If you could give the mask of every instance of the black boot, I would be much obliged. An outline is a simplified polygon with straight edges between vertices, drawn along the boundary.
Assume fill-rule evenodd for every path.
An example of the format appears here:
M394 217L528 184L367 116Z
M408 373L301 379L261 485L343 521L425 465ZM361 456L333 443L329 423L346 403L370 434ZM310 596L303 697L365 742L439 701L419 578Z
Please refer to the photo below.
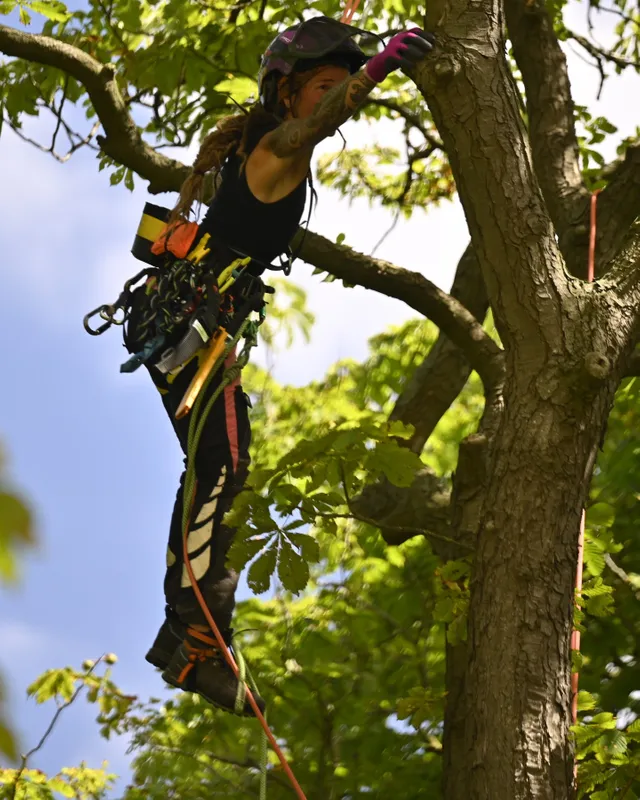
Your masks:
M168 665L174 653L183 641L186 631L186 626L179 619L175 611L168 606L165 608L166 618L161 627L157 635L153 644L145 657L148 662L159 669L164 670Z
M186 691L196 692L211 704L223 710L244 716L253 716L254 712L246 697L240 712L236 712L236 699L238 692L238 681L214 638L189 627L183 642L175 651L171 660L162 675L163 679L171 685ZM253 695L260 710L264 713L265 705L264 700L258 695ZM223 637L228 646L230 637L223 633Z

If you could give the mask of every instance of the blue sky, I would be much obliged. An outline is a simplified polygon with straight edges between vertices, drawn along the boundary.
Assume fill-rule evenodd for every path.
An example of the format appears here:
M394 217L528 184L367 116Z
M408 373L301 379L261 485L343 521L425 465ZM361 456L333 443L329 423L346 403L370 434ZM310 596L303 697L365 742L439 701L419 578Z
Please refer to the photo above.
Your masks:
M129 692L145 696L163 693L162 682L143 657L162 619L164 559L168 524L182 461L168 421L144 371L122 376L117 369L125 356L117 330L93 339L82 330L82 316L90 309L117 296L124 281L139 269L129 250L147 192L140 181L132 194L122 186L111 188L91 152L80 152L64 166L24 143L5 128L0 141L0 246L0 338L4 363L0 408L0 437L12 481L29 500L36 513L39 548L24 558L21 586L0 593L0 672L7 679L12 717L24 745L33 745L50 718L52 710L25 700L25 687L42 671L53 666L75 665L109 650L120 656L115 679ZM300 384L320 376L338 357L364 358L368 336L414 315L400 303L364 290L323 283L300 261L290 278L306 288L317 322L311 345L298 340L290 350L268 353L262 347L256 357L282 381ZM456 202L400 222L376 255L423 273L446 289L467 239L462 211ZM90 712L82 705L70 713L35 765L51 772L84 759L96 767L106 757L117 772L126 770L125 742L106 743L98 738ZM351 246L368 253L392 221L386 212L358 201L351 205L323 189L311 227L332 239L344 231ZM638 119L627 98L640 95L640 81L629 77L612 81L596 111L610 117L627 136ZM576 102L590 104L598 75L571 56ZM391 128L346 125L344 131L349 143L395 138ZM25 131L35 136L50 128L43 120L29 120ZM336 139L322 148L331 151L340 145Z

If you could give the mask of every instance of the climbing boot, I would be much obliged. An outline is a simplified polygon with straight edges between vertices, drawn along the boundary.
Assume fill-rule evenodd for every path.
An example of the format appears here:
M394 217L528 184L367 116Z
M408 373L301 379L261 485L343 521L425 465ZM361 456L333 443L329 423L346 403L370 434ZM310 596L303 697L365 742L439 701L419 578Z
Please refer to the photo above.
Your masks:
M166 607L166 618L157 634L154 642L145 657L148 662L157 668L162 670L166 669L174 653L183 641L186 631L186 627L179 619L176 613L170 607Z
M239 683L231 668L227 663L217 642L213 637L188 626L183 642L175 651L167 667L162 674L163 679L172 686L188 691L197 693L214 706L228 712L245 716L254 716L253 710L245 696L240 711L236 711L236 700L238 693ZM254 692L254 698L260 710L264 712L265 704L262 698ZM228 646L231 635L223 635Z

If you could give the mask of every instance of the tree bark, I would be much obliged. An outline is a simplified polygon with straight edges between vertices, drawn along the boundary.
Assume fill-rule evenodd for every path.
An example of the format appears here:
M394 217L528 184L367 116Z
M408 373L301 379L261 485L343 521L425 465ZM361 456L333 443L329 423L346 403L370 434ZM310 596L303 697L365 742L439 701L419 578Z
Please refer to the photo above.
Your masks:
M506 375L501 400L492 411L490 424L463 445L452 498L453 538L476 540L470 597L465 667L461 666L462 650L448 653L453 660L447 672L445 798L449 800L565 800L572 795L573 766L570 739L570 643L579 522L595 457L634 333L633 286L637 286L637 262L630 249L628 263L619 262L609 273L614 291L570 277L559 249L549 210L542 193L520 115L514 84L504 57L503 10L499 0L470 4L462 0L434 0L427 13L438 29L439 61L427 59L418 70L418 79L448 153L497 326L505 347ZM555 175L565 181L566 163L559 159ZM544 124L537 124L537 137L545 137ZM553 211L562 220L560 201Z

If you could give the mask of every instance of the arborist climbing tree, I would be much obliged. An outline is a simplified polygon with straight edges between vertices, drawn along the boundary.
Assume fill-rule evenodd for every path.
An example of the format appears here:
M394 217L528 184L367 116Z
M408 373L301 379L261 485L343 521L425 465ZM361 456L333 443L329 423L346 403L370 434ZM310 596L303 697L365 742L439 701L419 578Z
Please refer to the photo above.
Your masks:
M133 358L122 367L125 372L144 364L160 394L188 462L193 461L193 487L188 485L189 468L183 473L170 527L165 584L166 618L146 657L172 686L196 692L221 709L253 714L249 699L238 706L238 680L222 653L192 586L194 579L227 647L232 645L231 623L238 574L224 563L235 532L222 519L248 476L250 436L248 401L238 378L222 383L235 360L235 350L225 351L229 332L238 330L252 310L263 310L265 287L261 277L275 258L287 252L303 214L314 147L354 114L372 91L391 71L412 65L433 49L434 37L417 28L398 33L370 60L352 39L362 31L325 17L317 17L279 33L265 52L258 77L260 99L250 110L222 119L202 143L191 172L181 188L179 202L159 229L162 210L149 205L140 227L136 254L156 268L138 289L127 288L115 307L97 309L108 323L121 310L126 318L125 342ZM215 192L201 225L188 221L195 203L203 200L206 176L212 173ZM195 442L192 407L197 397L198 407L206 409ZM265 702L257 695L256 702L262 711Z
M606 10L618 16L620 45L608 52L568 30L561 4L515 0L438 0L421 9L413 0L373 2L372 25L391 44L398 30L407 52L384 48L364 69L341 60L322 64L328 84L315 86L316 73L299 72L304 59L337 52L336 42L319 55L333 24L298 28L281 43L283 66L261 85L262 107L221 122L211 141L218 155L202 153L192 170L148 143L161 131L162 144L190 145L195 134L231 105L223 87L230 74L252 75L242 43L270 41L272 20L285 26L318 13L318 5L242 2L220 11L217 4L175 2L111 5L93 1L88 17L68 12L52 0L37 3L53 15L39 37L16 27L0 26L0 50L13 59L3 66L6 122L14 127L38 106L37 88L46 87L44 102L62 129L65 104L83 99L98 119L101 165L129 184L136 173L157 193L183 190L174 214L148 206L135 247L149 269L121 295L127 319L128 370L144 364L155 380L186 450L187 468L172 530L167 578L171 617L150 654L170 680L235 710L240 682L220 661L221 644L208 617L217 619L228 642L235 577L224 572L218 548L233 537L215 517L239 489L246 472L247 411L233 366L235 344L251 344L263 302L262 268L285 244L302 211L302 192L312 147L358 109L374 118L389 113L406 127L406 173L366 182L368 157L398 166L386 147L344 152L321 167L321 175L352 194L364 193L404 211L457 191L471 235L450 294L434 286L422 272L400 269L309 232L298 246L301 259L341 280L396 298L439 326L442 335L412 375L387 387L397 400L390 422L413 426L405 451L419 454L474 370L483 382L485 406L477 430L455 445L457 462L442 476L414 463L410 481L394 483L393 469L380 470L357 498L349 475L327 478L342 514L374 523L389 545L424 537L435 558L471 569L471 580L459 579L465 609L455 620L460 636L446 640L446 706L442 727L444 795L448 800L562 800L575 794L571 707L571 637L580 522L595 461L617 389L626 375L638 370L640 207L638 138L621 143L619 158L605 165L584 146L585 127L596 145L606 126L574 105L561 39L568 39L614 69L637 69L637 21L632 4L621 0ZM192 202L215 193L211 208L200 227L187 216ZM383 94L369 91L400 59L413 85L390 73ZM618 780L619 795L638 793L637 775ZM424 13L423 27L437 36L431 53L427 34L406 36ZM288 232L269 222L271 207L284 209ZM243 196L256 215L250 222L233 211ZM414 266L427 272L428 243L423 241ZM304 497L311 519L332 513ZM482 325L490 308L500 342ZM208 450L216 453L203 471L197 455ZM152 121L138 126L133 113L141 107ZM240 711L261 709L252 692ZM238 44L233 64L221 55ZM327 1L322 10L331 14L340 4ZM338 794L357 796L358 783ZM587 265L595 266L594 281L587 282ZM280 541L276 523L266 534ZM278 508L295 513L295 500ZM316 108L309 93L323 95Z

